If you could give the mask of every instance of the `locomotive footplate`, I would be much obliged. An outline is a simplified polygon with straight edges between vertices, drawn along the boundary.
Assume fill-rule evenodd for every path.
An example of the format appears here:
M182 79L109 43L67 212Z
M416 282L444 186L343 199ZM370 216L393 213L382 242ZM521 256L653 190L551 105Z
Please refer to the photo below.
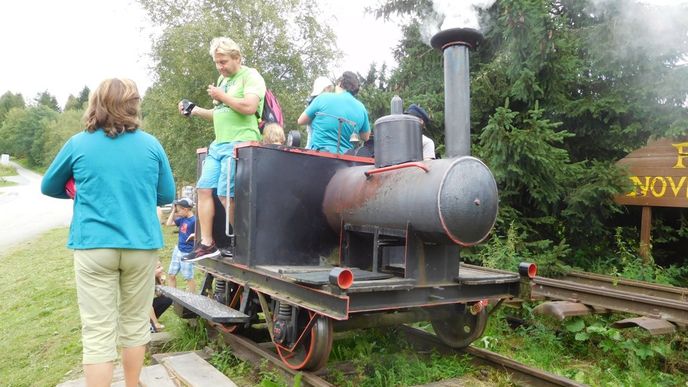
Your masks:
M291 265L251 267L237 264L227 259L204 259L196 264L199 270L212 274L215 278L228 280L238 284L249 286L253 290L277 299L292 303L336 320L346 320L353 313L380 311L396 309L471 303L486 299L496 299L518 297L520 289L520 278L516 275L508 275L487 271L480 275L477 270L469 276L459 279L455 276L453 281L442 284L425 285L414 283L412 279L395 277L384 279L355 282L348 290L338 289L330 284L321 286L299 283L290 277L297 273L298 268ZM301 270L308 272L321 271L318 266L302 266Z
M329 283L329 271L333 267L325 267L321 270L305 271L301 272L285 273L281 273L285 278L294 280L295 282L300 283L319 286L325 285ZM367 271L356 268L349 268L353 274L354 282L387 279L393 277L393 275L385 273Z
M205 296L188 292L167 286L157 286L157 289L170 298L178 305L209 321L220 323L246 323L250 320L249 316L241 312L231 308Z

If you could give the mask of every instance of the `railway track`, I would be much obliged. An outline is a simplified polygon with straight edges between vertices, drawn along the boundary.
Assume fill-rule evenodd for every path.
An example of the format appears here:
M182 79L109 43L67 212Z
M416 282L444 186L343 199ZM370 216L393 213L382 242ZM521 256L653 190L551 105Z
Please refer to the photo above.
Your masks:
M688 289L628 280L588 273L573 273L560 279L555 279L536 276L532 281L531 296L535 299L547 299L569 301L618 312L630 313L668 321L683 326L688 325Z
M506 373L515 381L528 386L585 386L572 380L531 367L490 351L473 347L460 350L454 349L443 344L435 335L410 327L403 325L397 328L413 348L419 351L435 351L446 355L463 354L469 355L472 365L479 367L490 367ZM275 369L288 379L293 380L299 376L303 385L317 387L330 387L335 386L325 379L331 370L329 367L314 373L294 371L286 366L277 355L271 342L258 343L246 337L213 329L213 334L221 335L223 339L231 348L234 355L243 360L253 364L258 364L264 359ZM344 364L336 366L337 370L347 372L355 372L354 368Z
M501 370L509 374L513 379L524 385L549 387L550 386L584 386L584 385L567 378L528 366L493 352L471 346L460 350L449 347L442 343L436 336L418 329L406 326L398 327L408 342L418 350L436 350L440 353L451 354L468 354L471 358L473 364L479 366L487 366Z
M562 277L552 278L537 276L531 279L531 298L535 300L547 300L566 301L594 307L586 313L597 311L611 311L634 314L660 320L665 320L681 327L688 326L688 288L683 288L584 272L572 272ZM461 268L472 269L478 269L500 273L511 273L506 271L481 267L462 263Z

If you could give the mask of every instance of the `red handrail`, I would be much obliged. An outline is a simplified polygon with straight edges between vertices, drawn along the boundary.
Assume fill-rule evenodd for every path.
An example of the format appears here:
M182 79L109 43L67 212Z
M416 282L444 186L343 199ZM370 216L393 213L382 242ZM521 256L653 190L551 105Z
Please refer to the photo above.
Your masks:
M364 173L366 177L370 177L372 175L390 171L407 168L414 167L420 168L426 172L430 172L428 166L420 162L409 162L407 163L399 164L390 166L373 169L365 172Z

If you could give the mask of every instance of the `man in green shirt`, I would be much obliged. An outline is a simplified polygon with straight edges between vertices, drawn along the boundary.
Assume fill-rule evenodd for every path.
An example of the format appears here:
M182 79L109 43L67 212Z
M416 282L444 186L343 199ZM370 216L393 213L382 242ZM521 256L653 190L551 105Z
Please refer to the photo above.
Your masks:
M266 89L265 83L261 75L254 69L241 64L242 58L239 46L231 39L224 37L217 37L210 42L210 54L220 75L217 85L209 85L207 91L213 99L214 109L206 109L194 106L189 115L201 117L214 123L215 139L209 146L200 179L197 183L198 205L198 219L201 229L201 239L195 250L181 260L186 262L195 261L205 258L218 256L220 253L216 246L212 233L212 227L215 211L212 190L216 188L218 197L228 212L230 223L233 224L234 204L234 148L237 143L248 141L260 141L261 137L256 112L261 112ZM183 103L179 102L179 112L185 114ZM228 175L230 179L229 190L226 183Z

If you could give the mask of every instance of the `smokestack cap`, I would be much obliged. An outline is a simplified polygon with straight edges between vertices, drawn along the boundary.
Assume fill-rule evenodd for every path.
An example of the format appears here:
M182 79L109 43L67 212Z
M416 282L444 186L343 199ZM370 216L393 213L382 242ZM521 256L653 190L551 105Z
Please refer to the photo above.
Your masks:
M481 43L484 38L483 34L478 30L471 28L453 28L451 29L443 30L434 35L431 39L431 44L433 48L443 51L447 47L455 45L463 45L474 49Z

